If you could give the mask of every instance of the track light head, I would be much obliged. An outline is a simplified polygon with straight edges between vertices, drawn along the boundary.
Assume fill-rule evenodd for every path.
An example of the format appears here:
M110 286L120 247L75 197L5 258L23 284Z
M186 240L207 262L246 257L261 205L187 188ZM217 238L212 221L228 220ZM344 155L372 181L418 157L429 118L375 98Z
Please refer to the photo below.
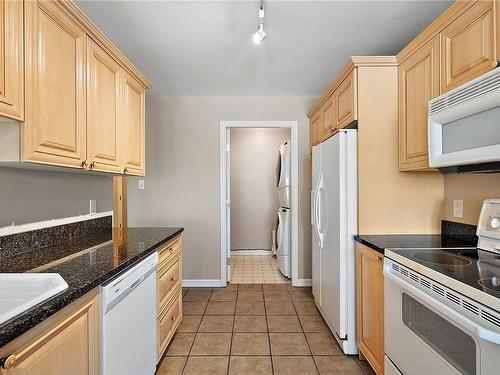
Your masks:
M258 30L254 33L253 38L254 43L258 45L259 44L266 38L266 31L264 30L264 26L261 22L261 24L259 24Z

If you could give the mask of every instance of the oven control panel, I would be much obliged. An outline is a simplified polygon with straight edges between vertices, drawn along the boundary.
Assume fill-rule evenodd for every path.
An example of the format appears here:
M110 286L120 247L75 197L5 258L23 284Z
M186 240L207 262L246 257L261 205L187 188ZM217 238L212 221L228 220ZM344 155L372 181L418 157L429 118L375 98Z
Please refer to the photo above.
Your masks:
M500 252L500 199L486 199L483 203L478 223L477 232L479 239L479 247L492 251Z

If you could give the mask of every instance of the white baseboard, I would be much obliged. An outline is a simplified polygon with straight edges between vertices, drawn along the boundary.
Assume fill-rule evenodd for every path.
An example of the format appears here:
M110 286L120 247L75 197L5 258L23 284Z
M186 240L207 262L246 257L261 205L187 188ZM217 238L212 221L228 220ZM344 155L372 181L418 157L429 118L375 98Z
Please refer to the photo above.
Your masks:
M293 283L293 286L300 287L308 287L312 286L312 280L310 279L298 279L294 285Z
M230 256L236 256L240 255L245 256L253 255L258 256L270 256L272 255L272 251L270 250L235 250L237 251L232 251L230 252Z
M189 280L183 279L182 286L185 287L220 287L224 286L219 279L193 279Z

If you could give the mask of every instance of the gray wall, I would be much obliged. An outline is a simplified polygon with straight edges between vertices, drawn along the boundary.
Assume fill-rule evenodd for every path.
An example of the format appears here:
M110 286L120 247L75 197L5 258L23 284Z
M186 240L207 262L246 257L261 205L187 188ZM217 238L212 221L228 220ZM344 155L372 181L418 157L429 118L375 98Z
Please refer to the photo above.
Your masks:
M278 158L278 152L281 144L290 139L291 135L290 129L284 128L235 128L230 130L230 192L231 206L230 210L231 222L230 238L231 242L231 250L246 249L252 249L257 250L261 249L270 250L272 245L271 228L276 226L276 219L279 203L276 185L276 165Z
M18 225L46 220L77 216L89 213L89 199L96 199L97 212L112 211L113 190L112 177L67 173L63 172L41 171L28 169L0 168L0 228L11 225Z
M183 279L199 279L220 280L220 195L219 124L220 120L299 120L299 278L311 278L311 229L309 224L310 208L310 185L311 181L309 135L309 124L306 114L318 97L245 97L241 96L225 97L184 97L148 96L146 100L146 167L145 190L137 190L137 178L129 178L128 191L129 226L155 226L164 225L185 227L183 247Z

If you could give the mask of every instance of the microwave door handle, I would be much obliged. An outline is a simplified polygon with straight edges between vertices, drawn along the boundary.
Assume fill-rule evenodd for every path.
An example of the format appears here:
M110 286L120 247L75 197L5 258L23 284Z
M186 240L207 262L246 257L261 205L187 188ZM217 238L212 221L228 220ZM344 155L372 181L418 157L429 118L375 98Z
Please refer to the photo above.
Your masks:
M410 293L409 294L417 297L422 300L437 311L441 312L445 316L451 318L461 326L467 329L470 333L474 333L482 339L500 345L500 334L487 329L458 313L454 310L437 300L431 297L426 293L417 288L411 284L395 276L389 271L384 270L384 277L389 279L399 285Z

